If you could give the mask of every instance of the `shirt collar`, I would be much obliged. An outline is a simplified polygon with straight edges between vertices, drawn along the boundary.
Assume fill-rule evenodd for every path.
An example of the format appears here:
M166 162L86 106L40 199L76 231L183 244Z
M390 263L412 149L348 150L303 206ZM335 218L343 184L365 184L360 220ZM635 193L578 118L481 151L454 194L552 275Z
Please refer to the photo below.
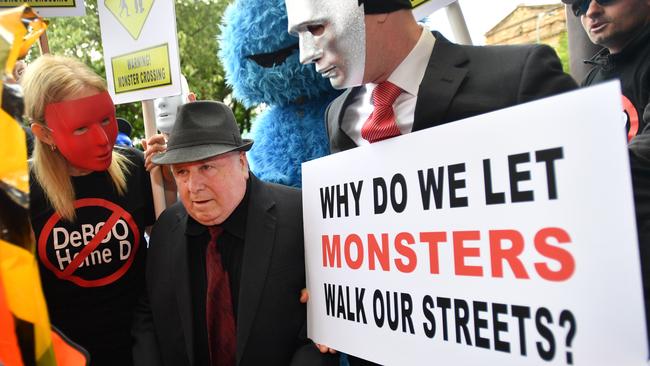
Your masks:
M389 77L387 80L396 85L406 92L414 96L417 96L419 88L425 73L435 42L435 38L426 26L422 26L422 31L418 41L414 47L407 56L398 66Z
M249 179L247 182L246 192L242 200L232 213L220 226L228 233L244 241L245 234L246 222L250 192L250 188L251 184ZM199 223L189 215L188 215L185 233L190 236L201 236L207 229L207 227Z

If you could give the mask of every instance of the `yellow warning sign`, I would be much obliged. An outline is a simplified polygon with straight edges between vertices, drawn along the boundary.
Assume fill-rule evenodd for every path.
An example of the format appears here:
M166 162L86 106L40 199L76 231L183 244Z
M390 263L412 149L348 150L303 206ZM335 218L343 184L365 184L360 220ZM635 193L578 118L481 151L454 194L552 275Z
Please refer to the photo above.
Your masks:
M134 40L138 39L154 2L154 0L105 0L105 5L118 21L128 32L132 36Z
M6 0L2 0L0 3L0 7L15 7L20 6L26 3L33 7L76 7L76 0L52 0L30 1L20 1Z
M118 56L111 58L114 85L116 94L133 91L153 88L172 84L168 43L154 47Z

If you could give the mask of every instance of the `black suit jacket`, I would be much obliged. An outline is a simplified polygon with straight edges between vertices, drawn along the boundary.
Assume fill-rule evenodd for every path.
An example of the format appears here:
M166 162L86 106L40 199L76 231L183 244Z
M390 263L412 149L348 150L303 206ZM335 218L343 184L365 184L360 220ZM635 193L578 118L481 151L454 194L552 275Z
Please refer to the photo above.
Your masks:
M423 80L419 88L412 131L416 131L511 106L536 99L575 89L577 85L571 77L563 72L559 59L553 50L545 45L497 46L468 46L451 43L438 32L432 32L436 40ZM330 151L333 153L357 147L354 141L348 137L340 127L343 113L353 99L353 97L365 87L361 86L347 90L330 104L326 112L327 127L330 143Z
M321 355L306 338L306 307L299 302L300 290L305 287L305 278L301 195L299 190L260 181L250 174L250 191L240 287L237 324L237 366L269 365L289 366L295 353L300 354L292 363L308 365L334 360ZM188 244L185 232L188 215L180 201L163 212L153 228L147 256L146 293L136 313L133 332L135 340L134 353L135 365L169 365L174 366L197 365L194 355L194 328L189 266L196 265L188 262Z

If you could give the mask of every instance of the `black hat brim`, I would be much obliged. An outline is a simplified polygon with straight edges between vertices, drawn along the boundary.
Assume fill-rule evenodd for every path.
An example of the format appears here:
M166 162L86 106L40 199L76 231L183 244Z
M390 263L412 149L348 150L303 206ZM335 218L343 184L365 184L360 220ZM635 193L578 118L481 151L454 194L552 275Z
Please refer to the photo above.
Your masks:
M118 131L123 133L130 137L132 132L132 125L126 120L122 118L118 117L116 119L118 126Z
M153 164L164 165L173 164L193 162L203 160L230 152L237 151L248 151L252 147L253 141L248 139L243 139L242 145L237 146L218 144L211 144L194 146L190 146L169 150L163 153L158 154L152 157Z

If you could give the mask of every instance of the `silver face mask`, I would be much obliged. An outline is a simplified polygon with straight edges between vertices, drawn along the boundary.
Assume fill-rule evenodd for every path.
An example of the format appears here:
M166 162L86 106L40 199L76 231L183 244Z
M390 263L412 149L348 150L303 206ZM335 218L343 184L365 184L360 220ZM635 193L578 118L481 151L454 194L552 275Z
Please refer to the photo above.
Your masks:
M288 18L288 29L289 33L299 38L300 62L304 64L314 63L317 72L329 79L334 88L341 89L362 85L365 66L365 34L364 7L358 5L358 0L285 0Z
M154 99L154 110L156 122L156 126L159 131L165 134L170 134L175 122L177 111L180 106L188 102L190 93L188 84L186 78L181 74L181 94L173 96L158 98Z

